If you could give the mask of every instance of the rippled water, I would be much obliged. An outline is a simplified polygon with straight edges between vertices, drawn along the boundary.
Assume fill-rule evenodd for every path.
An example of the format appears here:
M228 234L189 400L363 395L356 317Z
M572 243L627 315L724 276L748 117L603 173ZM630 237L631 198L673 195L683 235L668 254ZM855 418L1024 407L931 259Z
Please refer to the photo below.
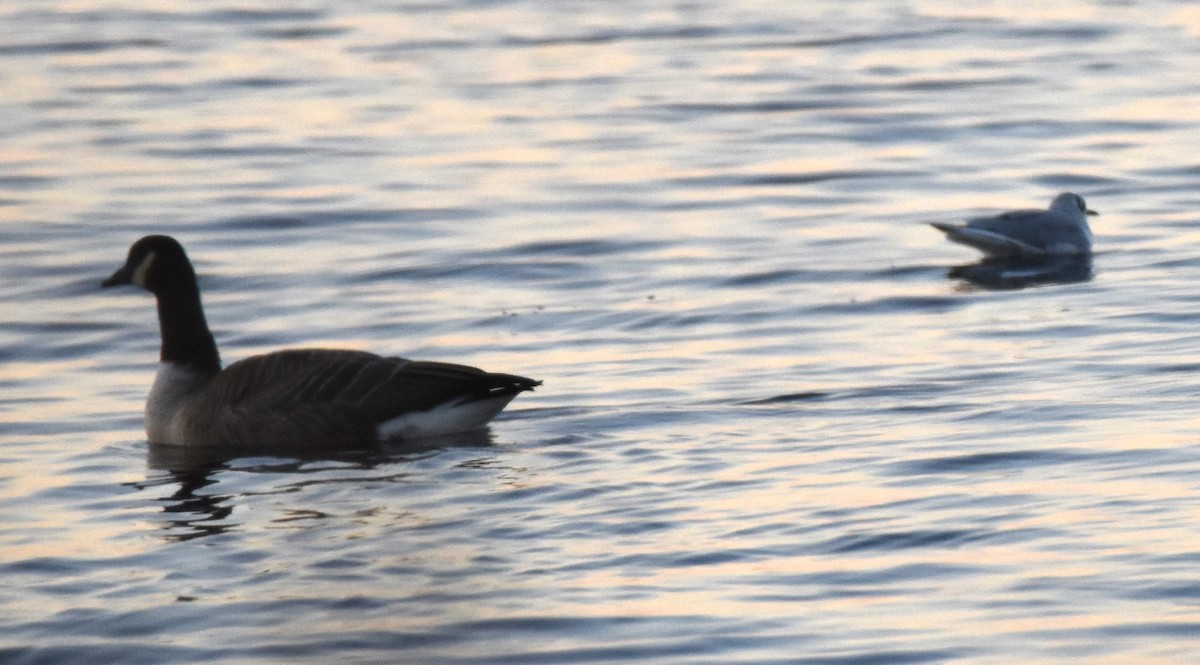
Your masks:
M1187 2L960 3L956 2L488 2L211 5L16 0L0 6L0 299L0 429L0 659L7 663L311 662L514 663L1191 663L1200 644L1200 388L1200 12ZM210 319L227 361L276 347L323 344L468 363L544 379L544 387L519 398L484 435L324 457L200 460L146 444L140 415L158 349L152 301L142 293L98 290L135 238L149 232L176 234L196 258ZM1097 253L1089 272L1041 281L967 280L977 256L925 225L1013 207L1042 207L1060 190L1080 192L1096 210Z

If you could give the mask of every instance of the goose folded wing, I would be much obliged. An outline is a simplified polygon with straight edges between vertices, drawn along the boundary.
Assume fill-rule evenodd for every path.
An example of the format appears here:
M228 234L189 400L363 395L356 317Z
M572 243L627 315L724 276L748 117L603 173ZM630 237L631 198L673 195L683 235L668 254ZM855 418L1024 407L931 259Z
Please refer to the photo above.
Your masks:
M348 404L280 404L265 408L247 408L243 405L195 403L189 406L183 420L183 440L190 444L213 448L268 451L279 450L294 451L348 448L368 444L376 439L376 427L360 409Z
M230 393L229 401L244 410L264 412L297 410L314 405L336 405L340 408L352 408L371 422L380 422L402 413L428 410L445 403L471 401L532 389L538 382L518 376L493 373L458 364L409 360L395 357L384 357L365 352L315 349L283 351L250 358L231 365L217 377L212 388Z

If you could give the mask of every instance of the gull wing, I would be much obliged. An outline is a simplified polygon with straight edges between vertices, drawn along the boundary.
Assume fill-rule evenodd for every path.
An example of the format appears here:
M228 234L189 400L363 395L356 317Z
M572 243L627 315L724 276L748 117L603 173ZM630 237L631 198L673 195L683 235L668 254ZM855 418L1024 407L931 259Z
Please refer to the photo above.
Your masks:
M1045 256L1046 252L1038 247L1011 236L1002 234L992 230L966 225L958 225L938 223L931 223L933 227L946 234L947 238L952 241L975 248L990 256L1010 258L1039 258Z

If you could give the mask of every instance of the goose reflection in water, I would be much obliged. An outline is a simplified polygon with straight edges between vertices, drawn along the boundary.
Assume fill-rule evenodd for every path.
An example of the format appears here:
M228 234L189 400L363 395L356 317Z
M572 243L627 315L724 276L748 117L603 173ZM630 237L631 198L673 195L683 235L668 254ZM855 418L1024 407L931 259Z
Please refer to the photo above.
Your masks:
M946 275L953 279L961 279L973 286L989 290L1012 290L1051 284L1067 284L1089 281L1093 275L1092 258L1090 254L1085 255L1052 257L1040 259L1011 259L989 258L974 263L952 267Z
M494 438L490 430L474 430L467 432L380 443L361 447L329 450L319 442L290 444L286 446L268 445L257 447L233 446L225 447L200 447L150 443L147 458L147 466L152 469L184 473L205 473L229 469L235 460L247 458L268 458L278 461L270 468L275 469L281 464L296 466L324 461L372 466L384 463L400 461L450 448L488 448L494 444Z
M232 473L279 474L283 477L297 476L299 484L315 482L363 482L363 474L341 474L335 479L313 480L312 474L325 474L333 465L344 471L362 471L371 482L402 483L410 476L404 465L451 448L471 448L488 449L494 444L492 434L484 429L465 433L337 451L314 451L309 454L265 449L253 451L190 447L150 443L147 459L148 468L158 472L145 480L128 484L141 491L167 487L170 493L156 496L154 500L161 503L166 519L161 525L166 540L183 541L226 533L241 526L233 517L240 495L213 491L223 475ZM458 462L459 467L486 466L492 458L487 457ZM324 517L319 511L297 510L289 519Z

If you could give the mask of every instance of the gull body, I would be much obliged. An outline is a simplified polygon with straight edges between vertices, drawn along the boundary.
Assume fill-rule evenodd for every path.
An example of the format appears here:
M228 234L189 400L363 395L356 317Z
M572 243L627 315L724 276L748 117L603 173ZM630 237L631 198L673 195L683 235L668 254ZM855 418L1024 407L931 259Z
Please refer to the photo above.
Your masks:
M943 232L952 241L978 249L989 257L1011 259L1037 259L1056 256L1076 256L1090 254L1094 239L1086 217L1098 214L1089 209L1082 196L1067 192L1055 197L1047 210L1018 210L987 217L974 218L963 224L931 223L933 227Z

